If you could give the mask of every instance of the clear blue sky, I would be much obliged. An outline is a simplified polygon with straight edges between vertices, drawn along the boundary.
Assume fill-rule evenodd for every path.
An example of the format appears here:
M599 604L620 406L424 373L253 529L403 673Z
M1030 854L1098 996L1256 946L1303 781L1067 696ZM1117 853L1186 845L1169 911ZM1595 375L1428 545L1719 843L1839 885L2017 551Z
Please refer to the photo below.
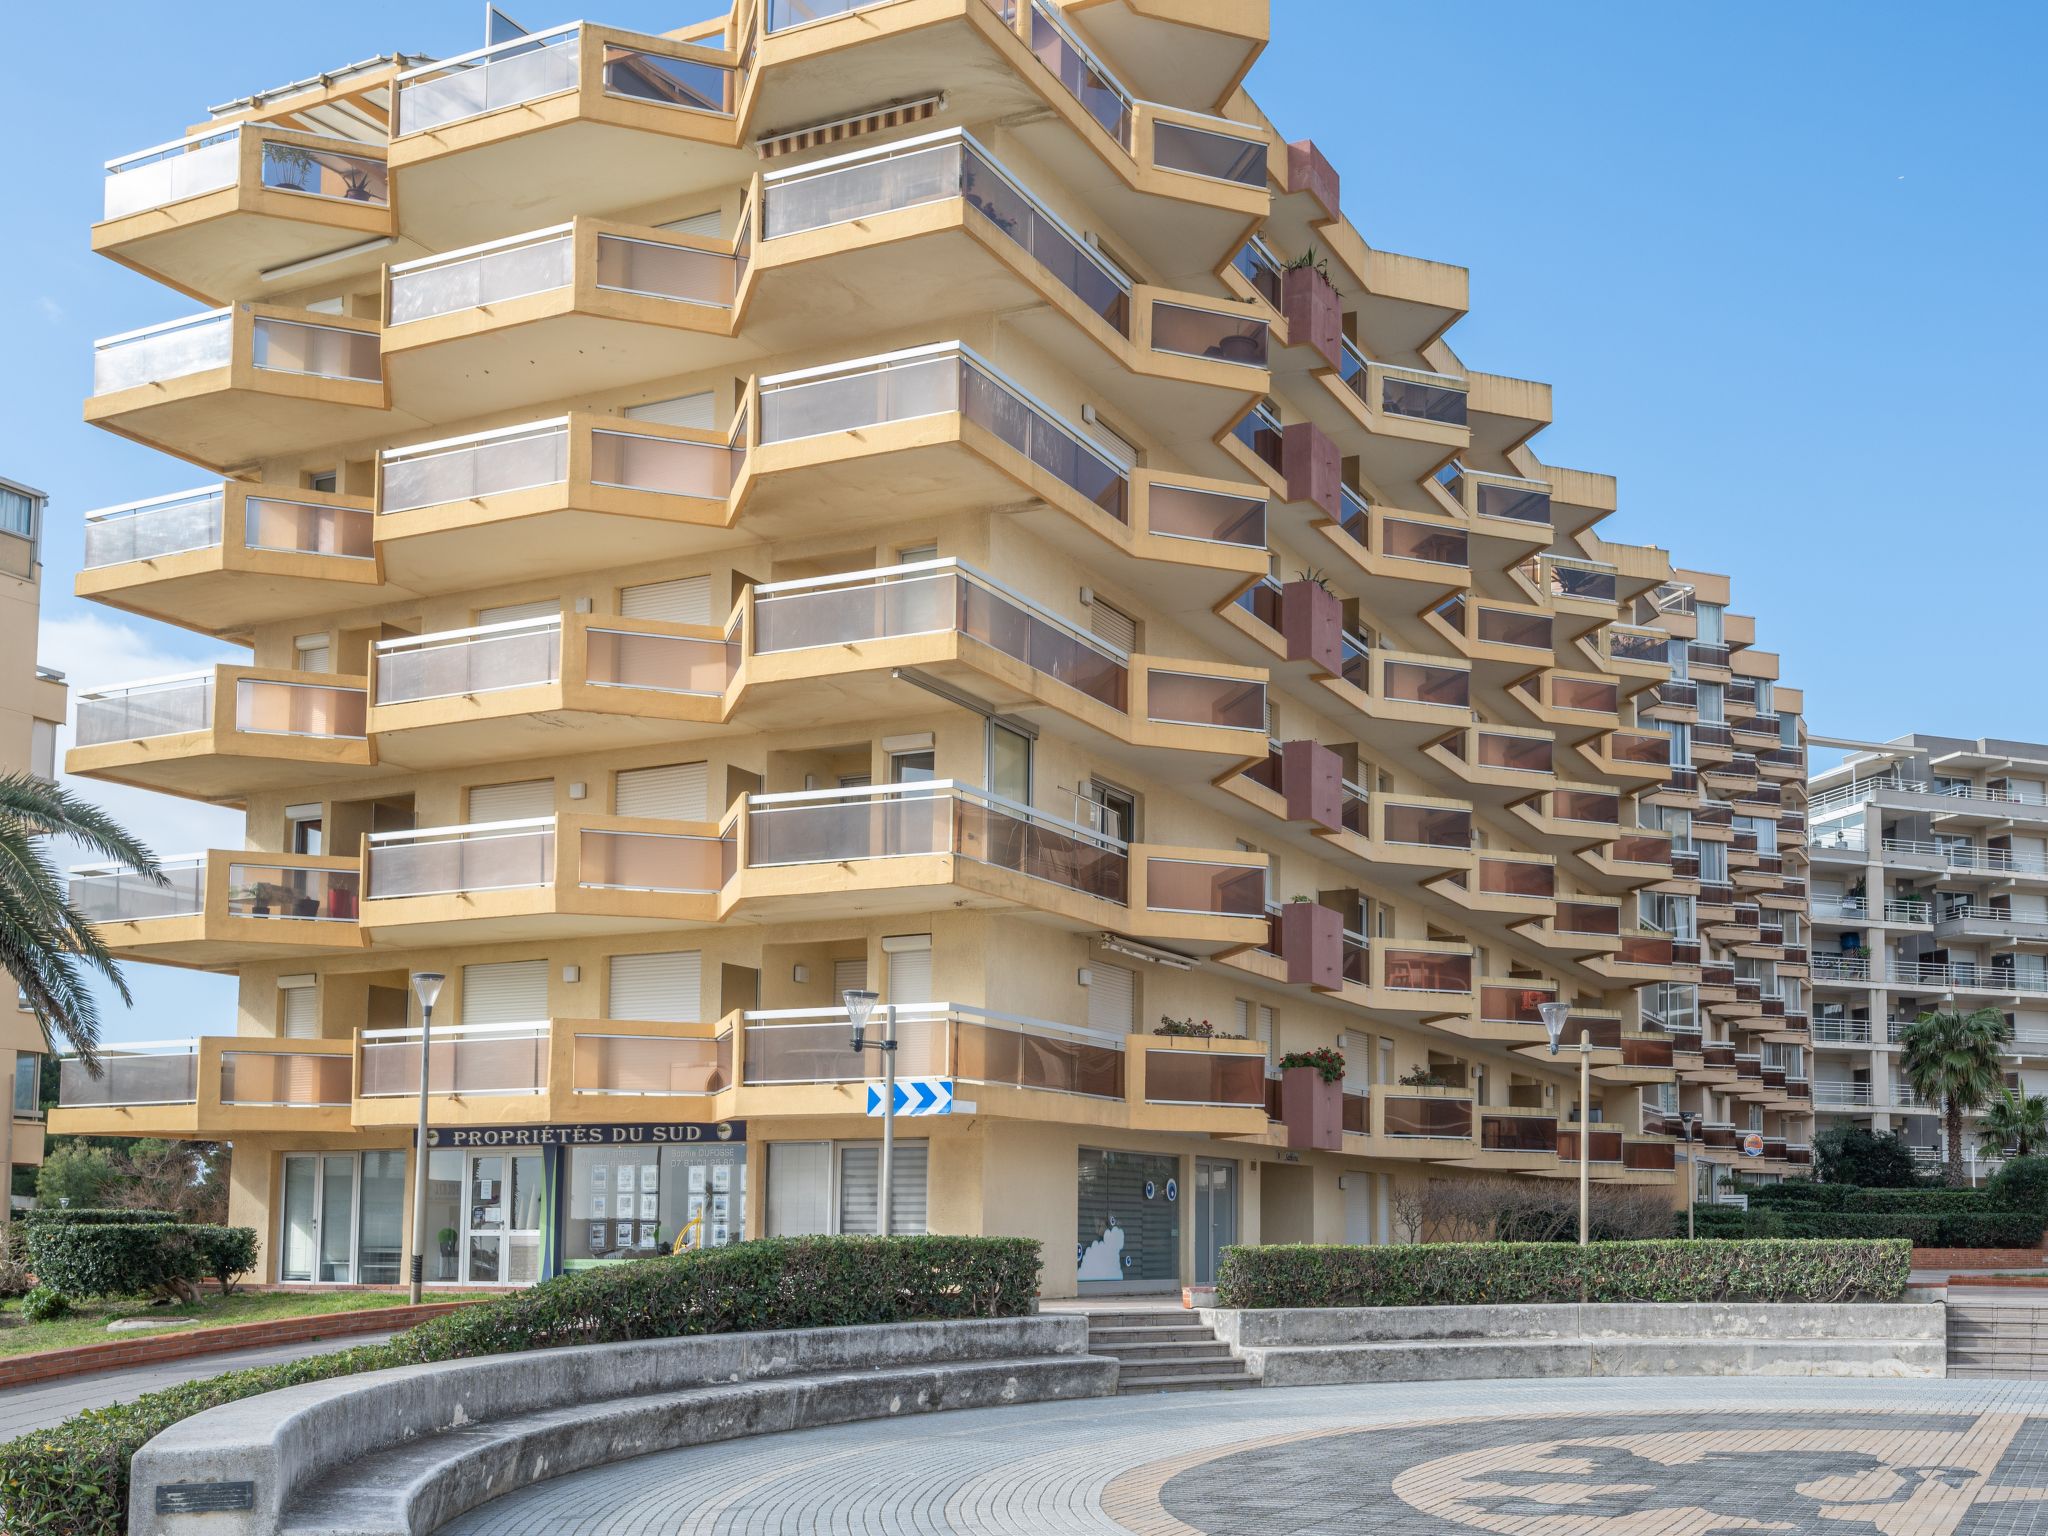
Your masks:
M1471 367L1552 382L1558 421L1537 443L1550 462L1618 474L1623 504L1610 535L1670 547L1682 563L1729 573L1822 733L1881 737L1910 729L2048 739L2037 665L2047 515L2033 464L2047 411L2048 94L2039 87L2048 8L2024 3L1695 4L1274 0L1275 41L1254 72L1252 88L1289 138L1313 137L1342 172L1345 210L1373 245L1469 266L1474 310L1451 337ZM13 15L1 73L9 237L0 254L8 366L0 372L0 472L52 491L44 658L86 685L163 672L218 653L198 638L97 611L70 598L84 510L202 483L203 474L80 424L92 338L190 312L190 302L86 251L105 159L176 137L213 102L393 49L452 54L480 41L481 1L304 8L221 0L184 11L106 0L83 8L31 6ZM137 966L140 1007L109 1030L112 1038L159 1038L232 1028L229 983ZM234 840L231 818L90 786L168 853ZM711 14L716 3L616 0L589 18L656 32ZM573 18L518 0L507 8L534 28Z

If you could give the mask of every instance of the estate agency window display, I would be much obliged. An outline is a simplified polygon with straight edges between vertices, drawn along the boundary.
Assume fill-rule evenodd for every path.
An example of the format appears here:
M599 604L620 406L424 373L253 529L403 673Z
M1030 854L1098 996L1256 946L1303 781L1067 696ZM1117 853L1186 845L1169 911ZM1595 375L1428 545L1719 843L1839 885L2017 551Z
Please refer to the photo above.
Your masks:
M744 1237L746 1147L729 1144L574 1146L565 1149L565 1192L569 1201L562 1257L569 1267L671 1251L680 1237L684 1248L720 1247Z

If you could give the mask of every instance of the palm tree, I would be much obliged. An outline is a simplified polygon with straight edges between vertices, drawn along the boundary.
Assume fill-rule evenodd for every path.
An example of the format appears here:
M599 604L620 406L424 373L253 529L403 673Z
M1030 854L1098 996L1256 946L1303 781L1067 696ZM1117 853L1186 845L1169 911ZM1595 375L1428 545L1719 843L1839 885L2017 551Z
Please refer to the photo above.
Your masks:
M2024 1097L2009 1085L2005 1085L2002 1092L1984 1106L1978 1133L1981 1152L1989 1156L1999 1155L2008 1147L2014 1147L2020 1157L2028 1156L2035 1145L2048 1141L2048 1097L2033 1095Z
M1963 1115L1984 1105L2002 1086L2000 1051L2007 1035L2004 1015L1995 1009L1981 1008L1966 1014L1955 1009L1925 1012L1903 1032L1901 1068L1913 1088L1924 1099L1941 1107L1946 1135L1946 1183L1955 1188L1965 1184L1963 1160Z
M54 785L25 774L0 775L0 962L19 988L49 1038L62 1040L97 1074L101 1018L87 982L87 969L107 977L124 1003L132 1001L119 967L101 942L91 922L71 905L67 883L45 852L44 838L67 837L159 884L165 883L153 855L105 812Z

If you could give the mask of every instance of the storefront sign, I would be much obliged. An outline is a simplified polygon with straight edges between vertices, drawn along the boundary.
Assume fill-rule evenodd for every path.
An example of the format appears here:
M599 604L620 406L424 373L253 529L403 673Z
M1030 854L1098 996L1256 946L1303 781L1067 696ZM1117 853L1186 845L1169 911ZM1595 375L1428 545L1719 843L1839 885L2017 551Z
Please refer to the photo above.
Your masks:
M474 1150L563 1146L681 1145L695 1143L745 1142L745 1121L732 1122L581 1125L545 1125L429 1128L428 1146Z
M1751 1132L1744 1137L1741 1146L1741 1150L1745 1156L1753 1158L1761 1157L1765 1149L1765 1138L1759 1133Z

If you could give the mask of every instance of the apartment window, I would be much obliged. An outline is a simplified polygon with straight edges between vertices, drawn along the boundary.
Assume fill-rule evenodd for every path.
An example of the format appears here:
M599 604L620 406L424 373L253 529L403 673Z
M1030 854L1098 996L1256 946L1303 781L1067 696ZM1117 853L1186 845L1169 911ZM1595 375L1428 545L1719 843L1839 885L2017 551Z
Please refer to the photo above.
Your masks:
M1774 697L1775 685L1772 679L1760 678L1755 681L1755 701L1757 712L1764 714L1774 713Z
M33 541L37 538L37 499L11 487L0 484L0 531Z
M909 934L883 937L882 944L886 969L886 1001L892 1005L915 1005L933 1002L933 951L931 934Z
M685 624L710 625L713 621L710 598L710 579L706 574L623 588L619 594L619 610L622 617L651 619Z
M792 1236L822 1233L874 1234L879 1231L880 1142L776 1142L769 1146L768 1164L767 1235ZM897 1141L891 1176L891 1230L897 1234L927 1231L928 1147L921 1141Z
M474 824L532 819L553 816L555 807L554 782L551 778L501 784L472 786L468 792L468 821Z
M698 237L715 239L720 237L722 232L722 213L715 208L656 226L663 231Z
M925 543L919 545L900 548L897 552L897 563L905 565L920 564L937 560L940 556L937 543Z
M913 751L894 753L890 755L890 782L895 784L930 782L936 779L935 752L930 748Z
M699 1022L702 1016L701 955L697 950L611 956L608 963L607 1017L613 1019L673 1022Z
M1720 682L1700 681L1695 684L1699 715L1703 722L1725 722L1725 688Z
M48 782L54 782L56 775L55 755L57 728L56 722L36 718L32 723L30 755L30 771L33 776Z
M707 763L693 762L618 771L614 780L614 810L618 816L692 822L709 820Z
M1102 835L1126 842L1136 839L1136 797L1130 792L1096 779L1091 779L1082 785L1081 798L1092 810L1091 826Z
M1379 1037L1377 1041L1377 1067L1376 1082L1383 1086L1393 1085L1395 1079L1395 1043L1391 1038Z
M1248 1039L1255 1039L1263 1044L1269 1061L1273 1059L1277 1033L1277 1012L1270 1007L1242 998L1234 1000L1236 1032Z
M335 493L338 489L338 471L329 470L308 475L306 488L316 492Z
M1694 606L1699 643L1711 645L1725 644L1724 605L1696 601Z
M318 804L287 806L285 813L288 851L298 854L317 856L323 852L323 807Z
M460 1002L461 1022L466 1025L494 1025L541 1022L549 1018L548 995L549 962L544 959L466 965L463 969Z
M278 1015L278 1034L286 1038L301 1039L317 1038L320 1034L317 1003L318 995L315 977L308 975L279 978Z
M1783 746L1796 748L1799 744L1799 717L1795 714L1779 714L1780 743Z
M1137 649L1137 624L1133 618L1097 596L1090 605L1090 630L1098 638L1126 653Z
M297 671L321 673L330 670L330 635L322 633L295 637L294 641L295 667Z
M13 1114L18 1118L40 1117L40 1065L42 1058L39 1054L25 1052L17 1055L15 1073Z
M1021 805L1030 806L1032 793L1033 740L1030 735L1002 721L991 719L987 726L987 749L986 780L989 791Z
M1121 1036L1133 1032L1135 1011L1135 977L1131 969L1091 959L1087 1006L1088 1024L1090 1028Z
M1729 880L1728 865L1728 845L1720 842L1703 841L1698 846L1700 861L1700 880L1711 883L1725 883Z

